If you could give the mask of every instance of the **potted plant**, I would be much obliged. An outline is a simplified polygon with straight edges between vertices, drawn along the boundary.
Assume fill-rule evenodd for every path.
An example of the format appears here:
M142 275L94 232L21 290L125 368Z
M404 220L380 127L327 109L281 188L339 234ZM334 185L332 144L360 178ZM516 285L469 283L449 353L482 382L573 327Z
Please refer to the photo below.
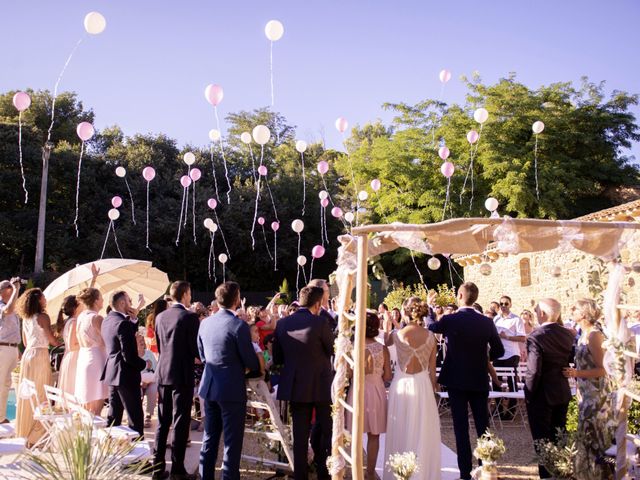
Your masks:
M506 450L503 440L502 440L487 430L487 432L480 437L477 442L477 445L474 451L474 456L482 462L482 465L479 470L481 480L497 480L498 476L497 471L497 462L502 456Z
M396 453L390 455L386 465L387 465L388 469L394 476L398 480L409 480L413 474L419 471L419 466L415 452L405 452L403 453Z

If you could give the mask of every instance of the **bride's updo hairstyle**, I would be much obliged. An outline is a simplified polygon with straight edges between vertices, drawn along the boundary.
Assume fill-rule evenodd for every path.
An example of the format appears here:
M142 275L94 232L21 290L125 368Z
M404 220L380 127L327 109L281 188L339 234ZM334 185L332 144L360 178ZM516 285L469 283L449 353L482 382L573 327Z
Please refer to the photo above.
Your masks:
M371 311L367 311L366 318L366 327L365 334L366 338L374 338L378 336L380 327L380 321L379 317L376 312Z
M424 317L428 316L429 312L429 307L426 302L423 301L417 297L412 297L407 304L407 308L408 314L410 321L421 324Z

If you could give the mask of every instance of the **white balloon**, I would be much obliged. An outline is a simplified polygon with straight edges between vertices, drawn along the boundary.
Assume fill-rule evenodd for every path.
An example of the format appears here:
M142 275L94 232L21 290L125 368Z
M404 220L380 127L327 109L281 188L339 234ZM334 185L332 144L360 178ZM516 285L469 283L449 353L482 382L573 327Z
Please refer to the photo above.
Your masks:
M188 153L185 153L183 158L186 165L187 164L189 166L194 164L196 160L196 159L195 155L191 152L186 152Z
M368 192L363 190L358 193L358 198L360 201L364 201L368 199Z
M206 228L213 233L216 232L218 227L217 226L214 221L210 218L206 218L203 223L204 223L205 228Z
M86 15L84 19L84 27L87 33L94 35L100 34L105 30L106 26L106 20L104 16L98 12L93 11Z
M350 223L355 219L355 215L351 212L348 212L344 214L344 216L345 220Z
M225 264L228 260L228 258L226 254L225 253L221 253L218 257L219 262L223 264Z
M532 130L535 134L539 134L544 130L545 126L543 122L541 121L535 121L532 126Z
M321 190L318 195L320 199L320 200L324 200L324 199L328 198L329 195L327 191L323 190Z
M126 176L126 170L124 167L120 166L116 168L115 172L118 177L123 178Z
M499 204L498 200L493 197L489 197L485 202L485 207L488 211L493 212L497 210L499 205Z
M482 275L487 276L491 274L492 273L492 269L491 265L487 263L484 263L480 265L479 270Z
M301 233L304 229L304 223L301 219L296 219L292 222L291 226L292 230L297 233Z
M208 135L210 140L214 142L219 141L221 137L221 133L219 130L215 129L211 129Z
M252 138L251 133L247 132L243 132L240 137L241 141L245 144L250 144L252 140Z
M117 220L120 216L120 213L118 209L114 208L113 208L108 211L108 215L109 219L113 221Z
M303 266L305 266L307 262L307 258L305 256L301 255L297 257L297 261L298 265Z
M484 108L478 108L474 113L474 120L479 123L481 124L485 123L489 116L488 111Z
M282 37L284 33L284 29L283 25L280 21L276 20L271 20L266 24L265 29L265 34L267 38L271 41L278 41Z
M257 125L253 130L252 134L254 141L260 145L265 145L270 139L271 133L269 129L264 125Z
M296 150L300 153L304 153L306 151L307 147L307 143L303 140L298 140L295 145Z
M440 260L439 259L435 257L431 257L428 261L427 264L429 269L433 270L437 270L440 268L441 264Z

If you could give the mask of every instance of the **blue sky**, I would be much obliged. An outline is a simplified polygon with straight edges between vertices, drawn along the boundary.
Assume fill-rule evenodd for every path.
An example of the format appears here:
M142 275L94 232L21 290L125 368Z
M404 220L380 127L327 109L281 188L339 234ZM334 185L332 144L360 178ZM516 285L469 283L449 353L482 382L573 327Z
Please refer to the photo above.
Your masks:
M381 108L382 102L411 102L440 96L439 71L445 67L454 73L443 93L444 101L463 101L464 89L458 76L478 71L486 82L493 82L513 71L521 81L533 88L558 81L577 81L585 74L593 81L606 80L608 92L614 89L640 93L640 74L637 37L640 1L540 0L534 2L498 0L488 2L443 0L298 1L90 0L6 0L0 3L4 42L0 50L0 64L7 68L0 76L0 91L29 88L52 90L61 67L77 40L84 35L82 23L85 14L95 9L105 15L108 27L102 35L86 38L72 60L61 83L61 90L73 90L96 114L96 127L119 124L126 134L163 132L185 144L205 145L208 131L215 126L212 110L203 97L204 87L211 82L222 85L226 94L219 108L220 114L270 105L269 44L263 29L269 19L279 19L285 26L284 38L274 44L275 108L298 128L298 137L309 141L324 138L328 147L338 147L341 139L333 124L338 115L346 117L351 124L390 118ZM632 152L640 159L640 146L635 145Z

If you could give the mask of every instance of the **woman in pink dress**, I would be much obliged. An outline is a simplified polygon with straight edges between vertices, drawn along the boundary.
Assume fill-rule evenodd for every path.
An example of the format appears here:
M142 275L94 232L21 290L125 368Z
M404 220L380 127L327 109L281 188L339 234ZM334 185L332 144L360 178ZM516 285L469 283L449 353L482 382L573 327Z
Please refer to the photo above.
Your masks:
M376 340L380 332L380 319L375 312L369 311L366 318L365 363L364 398L364 431L367 435L367 480L376 480L376 466L379 450L379 438L381 434L386 432L387 422L387 397L385 382L389 382L393 378L390 363L390 355L387 347ZM353 387L349 392L348 404L353 404ZM347 425L350 430L351 416L347 415Z
M78 316L76 324L76 333L79 346L80 346L76 370L75 395L85 406L89 411L96 415L100 414L108 394L108 388L100 379L106 360L106 349L101 334L101 326L103 318L97 313L103 308L103 298L99 290L92 288L85 288L76 297L83 305L85 309Z
M60 366L58 382L58 386L61 390L75 396L76 369L79 352L79 346L76 333L76 327L77 317L82 307L73 294L65 298L61 309L59 313L58 323L62 323L63 316L67 317L62 331L62 335L65 346L65 352L62 360Z

